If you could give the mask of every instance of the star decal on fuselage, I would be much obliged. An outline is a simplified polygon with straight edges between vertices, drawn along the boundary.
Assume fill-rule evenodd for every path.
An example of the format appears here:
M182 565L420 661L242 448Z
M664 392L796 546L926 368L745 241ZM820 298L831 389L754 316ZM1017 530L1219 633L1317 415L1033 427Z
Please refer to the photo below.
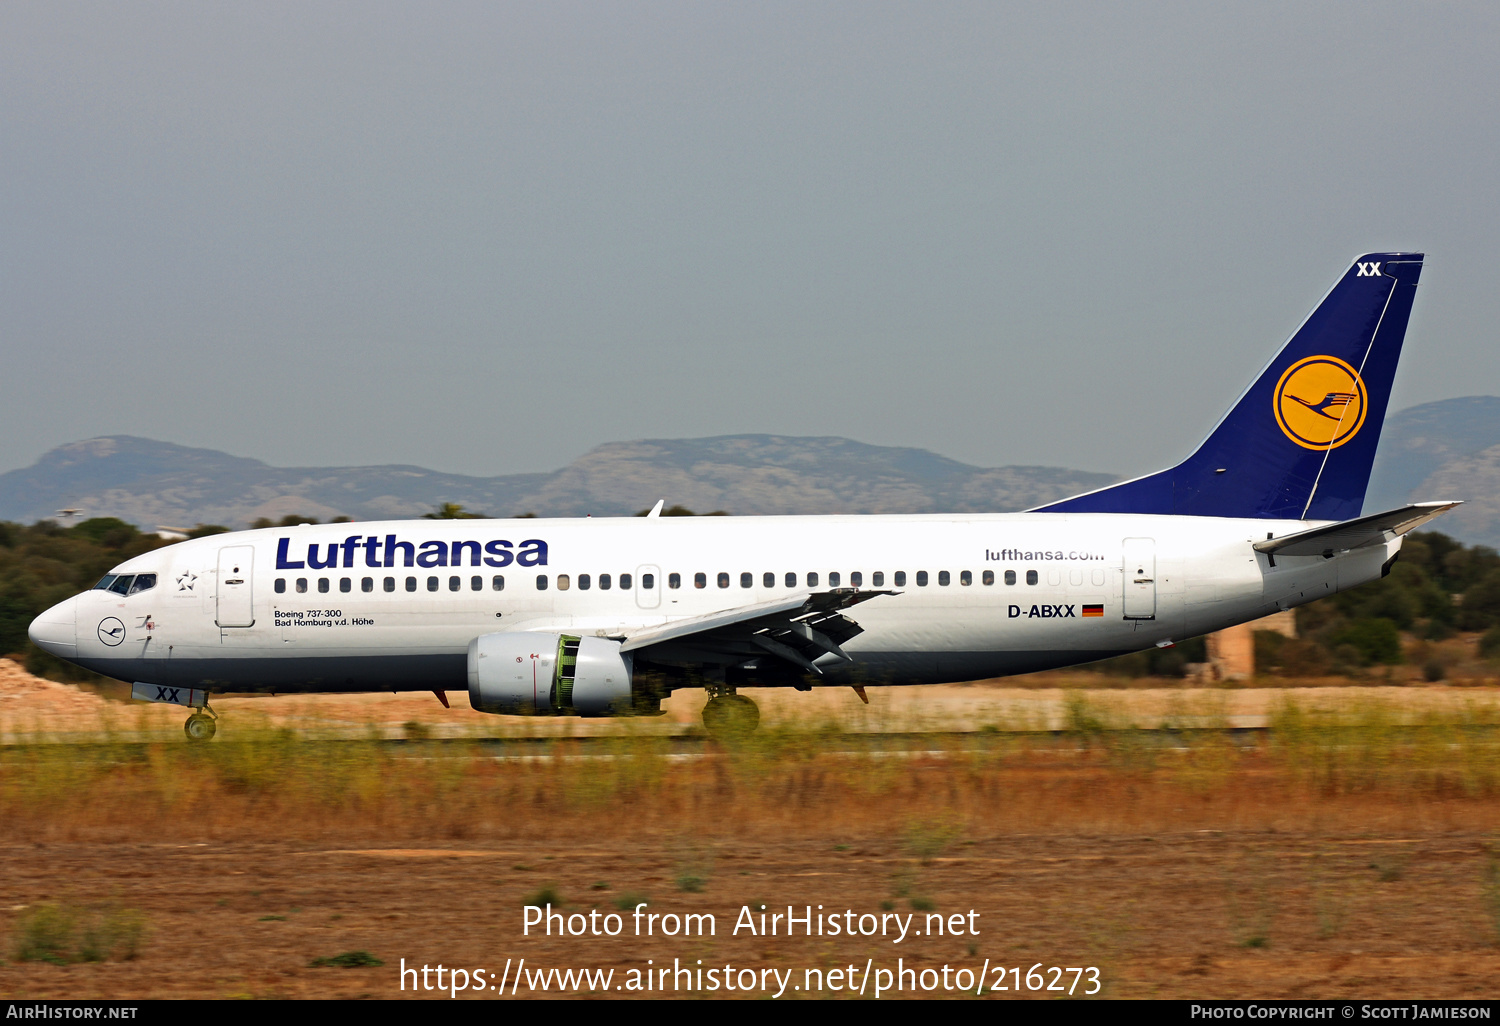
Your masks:
M184 571L184 573L177 578L177 583L179 587L179 591L190 591L194 590L194 585L198 577L190 571Z

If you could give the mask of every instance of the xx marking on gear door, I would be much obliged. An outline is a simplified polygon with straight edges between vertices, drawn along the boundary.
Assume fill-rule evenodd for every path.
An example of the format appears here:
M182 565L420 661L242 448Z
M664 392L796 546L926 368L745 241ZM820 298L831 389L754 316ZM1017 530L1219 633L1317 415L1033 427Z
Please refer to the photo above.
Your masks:
M1134 620L1148 620L1156 618L1156 574L1154 538L1128 538L1123 540L1124 561L1123 566L1123 593L1124 618Z

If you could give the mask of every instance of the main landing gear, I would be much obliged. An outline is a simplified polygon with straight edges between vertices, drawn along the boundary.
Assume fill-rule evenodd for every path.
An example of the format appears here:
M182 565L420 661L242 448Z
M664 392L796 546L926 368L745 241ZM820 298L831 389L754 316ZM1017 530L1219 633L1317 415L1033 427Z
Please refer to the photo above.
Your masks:
M199 742L211 740L217 734L216 718L205 703L200 711L194 712L187 720L184 726L185 734L190 741Z
M725 688L710 690L710 699L702 713L703 724L706 730L716 738L744 737L754 732L758 727L760 719L759 709L754 701Z

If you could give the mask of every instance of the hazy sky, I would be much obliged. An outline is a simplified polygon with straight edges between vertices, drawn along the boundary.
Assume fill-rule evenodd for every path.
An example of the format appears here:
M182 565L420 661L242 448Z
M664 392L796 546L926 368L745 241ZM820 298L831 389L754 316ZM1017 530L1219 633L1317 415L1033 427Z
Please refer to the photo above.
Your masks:
M475 475L554 469L602 441L751 432L845 436L872 443L919 446L976 464L1042 463L1129 474L1161 467L1192 447L1359 252L1422 249L1429 255L1392 407L1500 390L1495 242L1500 238L1500 7L1490 4L647 3L4 3L0 22L0 471L26 465L56 443L128 432L293 465L406 462Z

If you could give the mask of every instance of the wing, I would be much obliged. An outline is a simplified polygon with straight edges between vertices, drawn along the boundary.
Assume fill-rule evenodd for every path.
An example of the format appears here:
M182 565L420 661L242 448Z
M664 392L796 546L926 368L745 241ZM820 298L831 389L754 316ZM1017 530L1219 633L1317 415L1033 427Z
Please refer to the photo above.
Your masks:
M652 660L675 663L728 665L770 655L795 667L800 671L821 676L822 671L814 661L829 654L844 662L853 662L840 646L863 631L858 623L842 611L879 596L899 594L895 591L834 589L820 592L804 592L776 601L745 606L626 633L621 651L642 653Z

